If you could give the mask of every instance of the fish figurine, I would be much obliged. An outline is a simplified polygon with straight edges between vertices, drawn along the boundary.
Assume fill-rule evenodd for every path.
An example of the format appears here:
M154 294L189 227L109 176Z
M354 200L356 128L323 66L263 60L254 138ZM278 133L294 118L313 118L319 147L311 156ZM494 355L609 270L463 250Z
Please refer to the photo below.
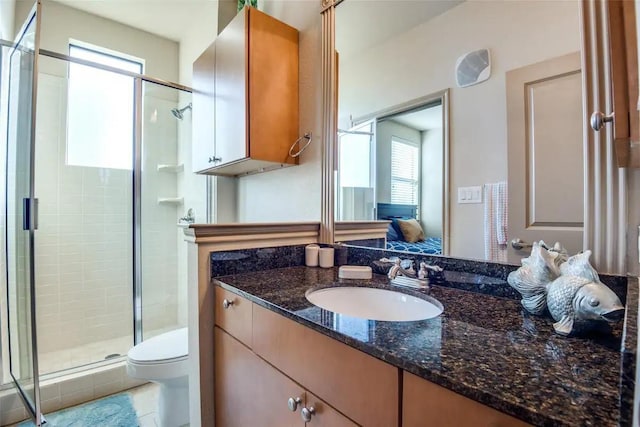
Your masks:
M522 267L508 275L508 283L522 295L521 303L525 309L533 314L543 314L547 309L555 321L553 325L555 332L565 336L595 327L597 323L618 321L624 316L624 307L615 293L600 281L598 274L589 263L590 251L575 255L558 264L558 256L542 242L535 242L530 257L522 259Z

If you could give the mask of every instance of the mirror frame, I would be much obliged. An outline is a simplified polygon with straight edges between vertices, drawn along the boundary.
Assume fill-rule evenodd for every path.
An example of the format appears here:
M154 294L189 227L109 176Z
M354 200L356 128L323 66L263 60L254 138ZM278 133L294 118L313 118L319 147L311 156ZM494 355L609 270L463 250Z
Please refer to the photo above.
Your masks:
M635 271L634 256L637 264L638 249L633 244L634 238L627 238L629 219L638 217L640 213L628 209L629 193L624 169L618 169L614 147L619 148L615 142L612 127L603 132L594 132L585 119L584 141L586 153L585 166L588 172L585 177L585 220L584 247L593 250L592 263L599 271L617 274L626 274L627 267ZM620 60L625 66L637 68L637 63L633 64L628 59L623 49L609 49L611 38L622 37L624 47L635 46L636 40L625 39L625 27L617 24L617 10L623 6L615 1L581 0L582 51L581 55L582 69L585 75L583 107L586 115L596 111L613 111L613 100L628 97L629 82L620 77L616 79L616 72L620 73ZM321 0L322 32L321 36L322 74L322 115L323 127L322 150L322 197L319 242L334 245L334 172L336 163L338 66L335 49L335 9L343 0ZM616 132L615 139L624 139L625 146L631 144L630 129L625 132ZM616 112L616 116L626 116L624 109ZM449 253L443 256L453 256Z

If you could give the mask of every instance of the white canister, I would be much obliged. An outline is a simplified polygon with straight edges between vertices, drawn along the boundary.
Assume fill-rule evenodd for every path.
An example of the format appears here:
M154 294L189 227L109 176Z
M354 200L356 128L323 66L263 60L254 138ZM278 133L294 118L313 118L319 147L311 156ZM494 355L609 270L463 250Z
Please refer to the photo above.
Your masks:
M325 268L330 268L334 266L334 248L331 247L319 248L319 263L320 267Z
M305 247L305 265L309 267L314 267L318 266L319 254L319 246L315 244L310 244Z

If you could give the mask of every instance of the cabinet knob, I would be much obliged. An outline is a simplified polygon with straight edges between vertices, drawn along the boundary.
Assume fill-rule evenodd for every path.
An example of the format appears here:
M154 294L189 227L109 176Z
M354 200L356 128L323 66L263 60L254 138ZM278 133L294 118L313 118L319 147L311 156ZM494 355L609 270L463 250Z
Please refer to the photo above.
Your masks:
M289 410L293 412L296 412L298 407L298 405L302 403L302 399L299 397L290 397L287 402Z
M234 304L234 301L232 300L224 299L222 304L224 309L228 309L230 307Z
M303 421L306 422L310 422L312 417L315 413L315 408L313 407L303 407L301 411L301 416Z
M208 159L209 164L210 163L214 163L222 161L222 159L218 157L212 156Z

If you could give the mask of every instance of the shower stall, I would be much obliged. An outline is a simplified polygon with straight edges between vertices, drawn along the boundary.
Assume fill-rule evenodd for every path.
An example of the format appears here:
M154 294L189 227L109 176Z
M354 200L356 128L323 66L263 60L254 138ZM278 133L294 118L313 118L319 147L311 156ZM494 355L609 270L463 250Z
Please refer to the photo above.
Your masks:
M39 380L70 369L120 362L133 345L160 333L186 326L186 282L180 279L178 262L182 231L176 225L186 211L179 189L184 170L178 150L191 136L191 89L143 75L142 69L127 68L130 64L97 61L90 48L73 56L43 50L38 47L38 13L35 7L16 45L3 42L1 67L8 67L6 114L6 152L5 173L6 291L3 314L3 350L9 342L9 354L4 354L11 376L37 425L41 422Z

